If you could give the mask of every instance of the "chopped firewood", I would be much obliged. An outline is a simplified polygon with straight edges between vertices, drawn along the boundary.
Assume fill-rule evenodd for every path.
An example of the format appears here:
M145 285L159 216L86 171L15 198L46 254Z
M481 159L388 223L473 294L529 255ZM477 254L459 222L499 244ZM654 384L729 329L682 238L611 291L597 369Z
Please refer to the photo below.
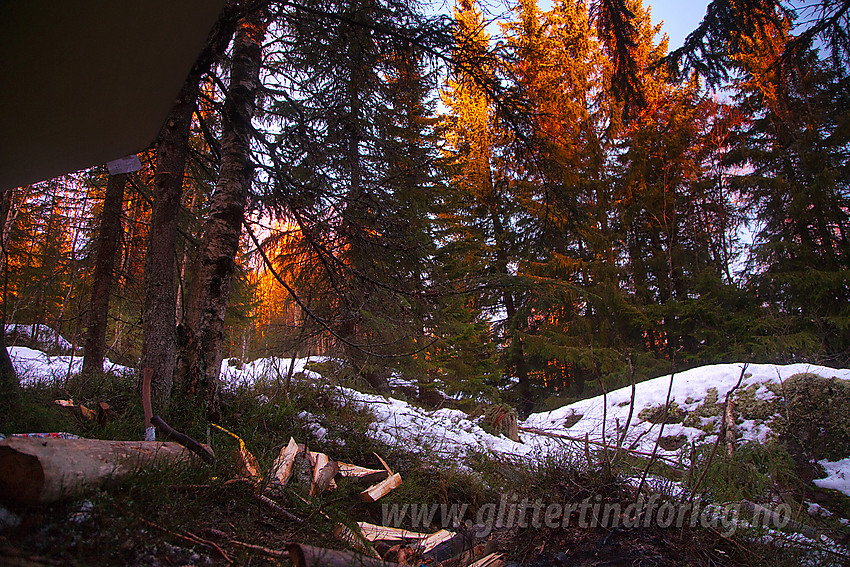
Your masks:
M470 541L470 546L459 554L455 556L445 560L440 563L440 567L458 567L467 566L486 556L490 555L496 551L496 544L493 540L473 545L474 541Z
M341 523L336 526L334 532L334 536L341 541L346 542L358 551L365 553L373 557L380 559L380 556L377 551L366 543L366 539L358 526L358 532L356 532Z
M78 410L82 418L91 421L95 421L97 418L97 413L82 404L75 404L72 398L67 400L55 400L55 404L68 408Z
M401 485L402 481L400 474L396 473L383 481L372 486L360 493L360 500L367 502L374 502L376 501L394 489Z
M440 543L428 551L423 553L423 557L432 559L434 563L441 563L475 547L484 537L480 537L475 534L485 532L483 526L476 525L468 529L461 529L450 538Z
M390 474L385 470L372 469L342 462L338 462L339 468L339 474L344 477L353 478L364 482L375 483L379 482L387 478Z
M273 464L271 472L271 477L274 481L278 482L284 487L292 475L295 459L300 452L299 447L295 440L291 437L287 446L282 449L278 457Z
M505 563L502 559L502 555L498 553L492 553L467 566L469 567L504 567Z
M335 486L333 479L339 471L338 464L334 461L328 461L320 470L317 465L310 489L309 496L312 498L331 487L331 483Z
M289 544L288 549L290 559L296 567L348 567L352 566L367 567L402 567L397 563L389 563L377 558L373 558L349 552L318 548L301 544Z
M308 460L313 468L310 492L311 497L325 490L335 490L337 487L333 477L338 473L338 467L335 461L330 460L328 456L323 453L313 452L306 448ZM325 467L331 463L333 463L332 467L325 471Z
M97 407L97 422L100 427L106 426L107 421L115 414L111 410L109 404L105 402L100 402Z
M384 467L387 472L390 477L394 474L392 470L389 466L377 453L373 453L378 459Z
M423 540L429 538L432 534L425 534L397 528L381 526L365 522L358 522L358 526L366 539L371 542L378 541L386 541Z
M450 539L455 536L456 533L443 529L430 535L419 543L418 547L424 554L434 549L438 545Z

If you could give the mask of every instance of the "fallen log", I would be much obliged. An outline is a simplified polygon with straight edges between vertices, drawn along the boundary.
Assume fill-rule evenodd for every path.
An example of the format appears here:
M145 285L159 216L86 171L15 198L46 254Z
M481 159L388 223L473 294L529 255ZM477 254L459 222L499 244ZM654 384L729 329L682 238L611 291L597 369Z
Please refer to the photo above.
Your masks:
M141 469L157 465L189 462L193 454L177 443L138 441L116 441L89 439L34 438L10 437L0 441L0 500L18 503L49 502L73 495L112 479L118 479Z
M402 567L397 563L393 563L350 552L325 549L301 544L289 544L288 549L289 557L295 567Z
M360 500L367 502L374 502L376 501L394 489L401 485L402 481L400 474L396 473L383 481L366 489L360 493Z

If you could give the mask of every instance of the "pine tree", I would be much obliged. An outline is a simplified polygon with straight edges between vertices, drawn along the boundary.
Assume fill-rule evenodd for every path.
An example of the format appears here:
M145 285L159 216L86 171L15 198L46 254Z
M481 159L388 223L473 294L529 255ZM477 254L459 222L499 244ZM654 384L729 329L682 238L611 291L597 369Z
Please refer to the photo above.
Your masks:
M736 185L746 196L749 210L759 224L751 257L749 282L761 300L770 306L773 329L766 329L762 353L794 359L814 355L844 363L850 352L848 329L850 311L846 308L850 286L847 269L850 261L847 158L847 80L819 60L814 50L797 59L794 65L782 65L780 57L791 38L787 21L756 37L742 39L743 51L737 58L743 77L736 84L738 102L749 112L750 120L743 125L736 153L730 156L731 164L751 170L736 178Z

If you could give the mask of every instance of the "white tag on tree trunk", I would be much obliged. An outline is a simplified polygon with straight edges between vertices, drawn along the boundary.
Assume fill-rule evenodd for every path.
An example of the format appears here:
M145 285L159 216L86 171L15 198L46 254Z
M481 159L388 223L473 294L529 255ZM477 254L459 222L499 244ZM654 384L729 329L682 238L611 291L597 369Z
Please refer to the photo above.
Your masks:
M128 173L137 171L141 169L141 164L137 154L134 154L106 163L109 173L112 175Z

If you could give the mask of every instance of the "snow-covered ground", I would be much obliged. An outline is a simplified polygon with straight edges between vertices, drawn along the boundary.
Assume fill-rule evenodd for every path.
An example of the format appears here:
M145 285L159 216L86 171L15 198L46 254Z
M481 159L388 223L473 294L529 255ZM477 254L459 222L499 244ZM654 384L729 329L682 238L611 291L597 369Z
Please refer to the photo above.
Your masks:
M229 387L250 385L261 379L267 382L284 381L290 369L335 394L340 402L369 409L376 417L369 427L369 433L382 442L438 456L450 456L460 461L474 452L492 453L522 459L540 459L550 454L584 450L584 440L614 447L629 417L631 401L631 386L600 396L580 401L552 411L533 414L520 423L520 443L484 430L478 418L472 419L463 411L452 409L427 410L395 398L363 393L353 389L327 384L305 367L310 359L266 358L243 364L229 360L222 361L222 376ZM663 407L670 389L670 401L686 412L697 410L710 395L722 403L741 378L743 364L722 364L701 367L678 373L672 378L667 375L636 384L632 417L623 446L635 451L651 453L663 426L638 417L643 409ZM812 373L828 378L850 379L850 370L806 364L782 365L748 365L738 391L749 390L755 400L770 400L777 395L767 386L779 384L795 374ZM46 378L62 378L68 373L68 365L72 364L72 372L80 370L81 358L65 356L49 356L26 347L12 347L9 352L24 384ZM700 427L690 427L682 423L666 423L662 435L701 443L713 443L717 435L706 432L714 421L716 431L720 415L700 417ZM818 485L836 489L850 495L850 458L835 463L821 462L829 476L817 481ZM737 424L739 439L763 441L771 434L768 423L751 421ZM306 413L300 417L320 436L326 433L317 416ZM659 458L673 459L678 457L678 451L657 447ZM107 361L103 367L107 370L130 371ZM533 433L522 428L546 432L555 436Z
M38 350L20 346L8 348L9 353L21 383L25 385L48 380L62 380L71 374L80 372L83 360L81 356L64 355L58 356L50 356ZM120 373L132 372L132 369L113 363L105 358L104 363L104 371Z

